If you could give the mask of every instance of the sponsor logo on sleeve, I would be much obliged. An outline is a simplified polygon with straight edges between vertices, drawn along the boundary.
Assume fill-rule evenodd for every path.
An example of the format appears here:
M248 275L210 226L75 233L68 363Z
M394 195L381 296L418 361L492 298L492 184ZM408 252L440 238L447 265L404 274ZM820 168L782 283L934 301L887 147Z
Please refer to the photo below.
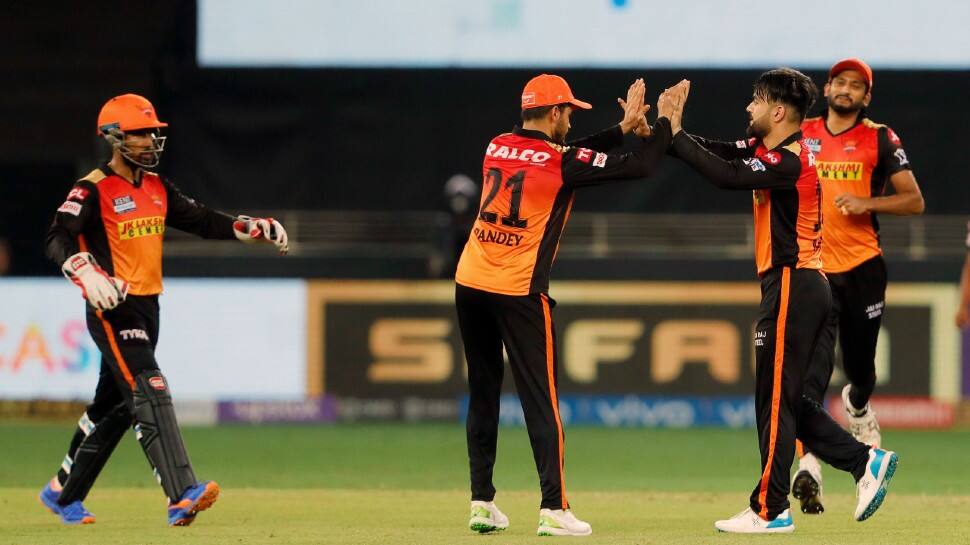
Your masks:
M71 200L84 201L88 195L89 191L82 188L76 187L72 188L67 197L67 200Z
M159 390L164 390L166 387L165 383L162 377L158 376L150 378L148 382L154 389Z
M814 153L819 153L821 150L821 139L817 138L805 138L804 141L808 148Z
M909 164L909 162L905 152L902 148L898 148L894 153L894 155L897 159L900 166L904 166Z
M591 161L593 152L589 149L585 148L578 148L576 155L576 159L585 163L589 163Z
M77 202L68 200L63 203L56 211L69 214L75 216L79 216L82 209L82 204Z
M743 162L745 164L755 172L760 171L766 171L766 167L759 159L755 158L750 158L748 159L744 159Z
M751 138L747 140L739 140L735 143L737 148L742 149L755 148L757 141L755 138Z
M902 144L898 136L892 129L887 127L887 132L890 139L894 144L898 145Z
M131 196L127 195L114 199L113 200L113 208L116 214L122 214L136 210L136 204Z
M768 163L774 165L778 165L781 161L781 155L777 152L771 151L764 154L761 158Z
M607 158L607 154L603 153L597 153L593 161L592 166L602 168L606 165Z

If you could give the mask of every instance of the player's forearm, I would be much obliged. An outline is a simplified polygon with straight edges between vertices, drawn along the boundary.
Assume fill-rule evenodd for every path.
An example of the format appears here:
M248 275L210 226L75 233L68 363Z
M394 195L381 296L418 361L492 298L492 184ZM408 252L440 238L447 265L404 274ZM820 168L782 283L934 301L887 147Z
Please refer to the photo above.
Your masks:
M65 227L55 224L49 229L46 240L46 255L50 259L59 267L66 261L69 256L73 255L79 251L79 246L75 238Z
M904 216L907 215L918 215L923 213L925 206L924 200L920 192L909 192L907 193L887 196L873 197L869 198L866 206L869 212Z

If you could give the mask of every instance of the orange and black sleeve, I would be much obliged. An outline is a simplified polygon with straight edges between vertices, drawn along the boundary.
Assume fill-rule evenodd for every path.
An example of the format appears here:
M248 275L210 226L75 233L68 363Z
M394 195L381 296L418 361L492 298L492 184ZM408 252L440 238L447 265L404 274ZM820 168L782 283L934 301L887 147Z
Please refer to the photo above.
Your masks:
M81 251L79 236L84 233L91 221L100 219L100 206L97 185L86 180L80 180L74 184L64 203L58 208L46 237L46 255L60 267L71 255Z
M657 166L669 147L671 139L671 130L667 118L659 118L652 128L652 135L642 140L638 150L628 153L610 154L601 152L580 156L581 147L570 147L564 153L562 159L562 175L564 185L571 187L581 187L650 176L656 171Z
M743 190L762 189L781 189L794 187L801 173L801 162L798 156L782 147L770 152L779 154L780 158L776 164L756 158L725 160L709 151L685 132L681 131L673 139L672 145L678 157L700 173L714 185L723 189L739 189Z

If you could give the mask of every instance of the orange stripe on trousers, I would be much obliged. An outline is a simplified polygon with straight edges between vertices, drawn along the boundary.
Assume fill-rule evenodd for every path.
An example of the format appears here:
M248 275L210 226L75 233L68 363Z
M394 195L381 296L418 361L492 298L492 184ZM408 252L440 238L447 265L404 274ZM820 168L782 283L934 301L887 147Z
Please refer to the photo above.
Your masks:
M135 388L135 382L116 342L113 330L110 324L103 317L102 311L97 311L96 313L106 331L109 344L112 352L126 381L134 391Z
M800 440L796 439L796 452L798 457L801 458L805 456L806 452L803 444Z
M555 349L553 337L551 313L547 297L543 294L541 298L543 308L545 328L547 375L552 406L557 429L558 443L558 459L561 493L561 509L568 509L564 477L564 434L558 406L558 400L555 377L554 357Z
M779 312L776 319L775 348L773 367L773 380L770 425L770 434L767 461L763 471L759 493L760 515L763 519L767 520L768 509L766 503L767 493L771 475L771 469L775 452L781 396L787 314L788 312L791 268L785 266L782 270L782 282L780 292Z

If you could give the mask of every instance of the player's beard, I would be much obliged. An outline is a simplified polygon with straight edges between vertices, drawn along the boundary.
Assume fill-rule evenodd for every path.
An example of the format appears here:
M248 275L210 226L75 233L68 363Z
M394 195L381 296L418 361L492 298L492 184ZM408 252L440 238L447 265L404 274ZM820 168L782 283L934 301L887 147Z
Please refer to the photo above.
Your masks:
M839 114L844 115L853 114L859 112L864 106L863 100L854 101L847 95L838 95L835 97L826 97L829 108ZM843 103L839 103L834 99L837 97L844 97L849 99L850 104L846 105Z
M551 136L554 142L560 143L564 143L569 129L569 123L565 116L562 116L553 128Z
M767 114L752 120L746 130L747 136L762 139L770 132L770 124L767 118Z

